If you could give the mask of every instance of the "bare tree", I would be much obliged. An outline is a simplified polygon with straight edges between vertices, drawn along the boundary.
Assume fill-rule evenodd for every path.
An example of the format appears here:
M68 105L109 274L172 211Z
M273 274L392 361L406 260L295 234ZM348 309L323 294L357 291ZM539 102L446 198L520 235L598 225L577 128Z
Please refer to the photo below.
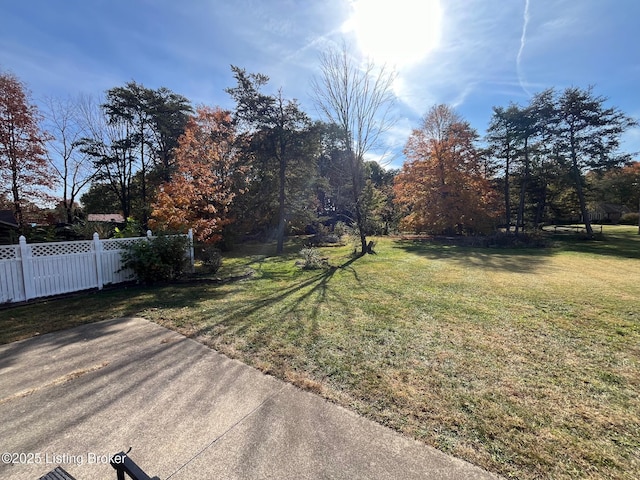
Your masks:
M73 207L77 197L94 177L96 172L91 159L81 148L81 140L89 135L86 123L82 121L81 108L82 99L67 98L63 100L48 97L45 101L45 115L47 131L52 135L48 143L47 157L63 187L63 194L62 203L65 210L67 223L73 223Z
M330 50L321 55L320 62L321 76L312 80L312 93L317 106L326 119L337 126L341 134L348 157L349 171L352 183L355 218L361 241L361 255L368 253L370 249L367 244L365 224L368 212L363 201L364 177L364 155L380 145L381 135L391 127L394 122L391 116L391 109L394 103L392 85L396 75L385 67L377 68L371 61L359 62L348 51L347 46L343 45L341 49Z
M88 135L80 141L82 152L91 158L95 174L92 180L104 185L113 193L118 200L123 217L128 219L131 213L134 189L134 177L138 169L137 158L135 154L136 146L130 139L132 134L130 126L126 121L116 121L110 122L102 105L88 96L80 104L80 110Z

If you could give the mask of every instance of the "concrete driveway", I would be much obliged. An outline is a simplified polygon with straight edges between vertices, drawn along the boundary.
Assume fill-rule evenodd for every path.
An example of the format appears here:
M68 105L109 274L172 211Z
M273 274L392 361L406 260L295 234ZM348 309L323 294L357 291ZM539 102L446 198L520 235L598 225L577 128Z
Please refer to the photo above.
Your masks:
M188 338L137 317L100 322L0 346L0 479L36 479L60 465L78 480L117 478L107 457L132 446L130 457L150 475L164 480L239 479L498 479L492 474L405 437L312 394L303 391L220 354Z

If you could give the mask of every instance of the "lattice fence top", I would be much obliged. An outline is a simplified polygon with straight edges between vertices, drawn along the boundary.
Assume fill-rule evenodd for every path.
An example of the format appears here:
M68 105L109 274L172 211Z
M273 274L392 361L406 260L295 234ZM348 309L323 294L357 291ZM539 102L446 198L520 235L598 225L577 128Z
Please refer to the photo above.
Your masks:
M18 252L19 246L15 245L11 245L7 246L0 246L0 260L12 260L18 258Z
M137 238L131 238L115 239L103 240L102 243L103 250L118 250L125 249L134 244L138 242L143 241L145 237L141 237Z
M49 256L64 255L83 253L88 253L92 251L92 241L75 241L73 242L64 242L37 244L30 245L32 256L37 257Z

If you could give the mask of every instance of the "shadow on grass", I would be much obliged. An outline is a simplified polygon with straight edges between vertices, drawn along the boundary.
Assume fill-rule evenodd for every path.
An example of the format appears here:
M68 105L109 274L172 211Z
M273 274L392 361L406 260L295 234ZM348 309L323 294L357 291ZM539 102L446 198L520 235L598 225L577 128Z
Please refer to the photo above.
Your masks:
M315 316L326 296L329 283L338 270L351 271L357 280L357 274L351 265L357 258L312 274L305 273L300 281L295 280L301 272L297 267L284 271L278 268L262 268L263 258L251 261L251 266L259 272L259 277L250 282L282 283L283 287L274 291L271 287L261 291L262 286L244 286L240 283L216 284L198 282L151 286L130 286L92 292L85 292L60 298L54 298L0 310L0 345L77 326L120 317L143 315L155 321L179 327L181 322L199 325L198 334L204 334L217 326L250 328L249 320L257 312L280 304L278 315L284 315L295 310L308 299L319 293L319 300L313 305L311 316ZM281 261L290 262L291 258L283 257ZM204 317L200 317L202 311L207 311ZM163 311L173 311L165 316ZM206 322L211 317L213 324ZM72 343L78 339L69 339Z
M447 260L466 266L471 266L493 270L502 270L512 272L532 272L541 267L553 253L551 249L546 248L514 249L497 249L478 247L466 247L451 245L444 245L422 240L396 240L393 248L399 248L406 252L435 260Z
M568 233L548 233L549 244L554 248L493 248L460 246L435 243L429 240L398 240L394 242L394 246L407 252L435 259L445 259L484 268L517 272L524 272L533 271L543 263L546 258L560 251L581 253L625 258L640 259L640 235L631 231L622 231L618 232L606 232L589 239L582 234Z
M619 232L621 233L608 233L596 235L594 239L588 239L581 235L569 234L556 234L551 237L562 250L566 251L596 255L602 255L623 258L640 259L640 235L633 233Z
M189 284L172 284L159 286L119 286L99 291L79 293L58 298L43 299L30 304L20 305L0 310L0 345L77 326L120 317L138 316L143 310L169 308L177 308L196 305L201 301L224 295L209 285ZM228 290L223 294L229 294Z
M226 328L235 327L240 334L253 327L249 319L259 312L279 305L278 314L284 316L295 311L315 295L317 299L313 304L309 313L309 319L312 323L317 319L320 307L326 300L330 281L338 271L350 271L358 283L360 283L356 270L351 265L360 257L354 257L337 266L331 266L300 281L288 285L271 294L262 296L252 301L244 301L240 303L234 303L220 309L218 313L219 317L214 325L206 325L198 330L197 335L209 335L213 329L222 326ZM267 275L261 278L271 280L271 276Z

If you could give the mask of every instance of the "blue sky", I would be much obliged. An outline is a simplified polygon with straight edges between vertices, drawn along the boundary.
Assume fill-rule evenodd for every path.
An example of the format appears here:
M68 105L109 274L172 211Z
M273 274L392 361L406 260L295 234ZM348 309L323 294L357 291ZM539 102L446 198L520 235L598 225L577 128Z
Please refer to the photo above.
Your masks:
M230 64L270 76L270 91L282 88L285 98L297 98L311 117L318 117L310 97L310 81L318 72L320 52L346 41L354 51L396 66L397 123L385 139L391 151L400 152L411 130L431 106L438 103L450 104L483 135L490 118L492 106L507 105L511 101L525 105L532 94L549 87L595 86L595 93L609 98L609 102L635 118L640 118L640 50L638 46L640 2L636 0L213 0L27 0L23 2L3 0L0 36L0 70L13 72L28 85L36 102L47 96L64 98L82 93L96 95L132 80L151 88L166 87L198 104L233 106L224 89L233 85ZM624 136L625 151L640 151L640 129L635 129ZM390 166L400 166L403 158L396 154Z

